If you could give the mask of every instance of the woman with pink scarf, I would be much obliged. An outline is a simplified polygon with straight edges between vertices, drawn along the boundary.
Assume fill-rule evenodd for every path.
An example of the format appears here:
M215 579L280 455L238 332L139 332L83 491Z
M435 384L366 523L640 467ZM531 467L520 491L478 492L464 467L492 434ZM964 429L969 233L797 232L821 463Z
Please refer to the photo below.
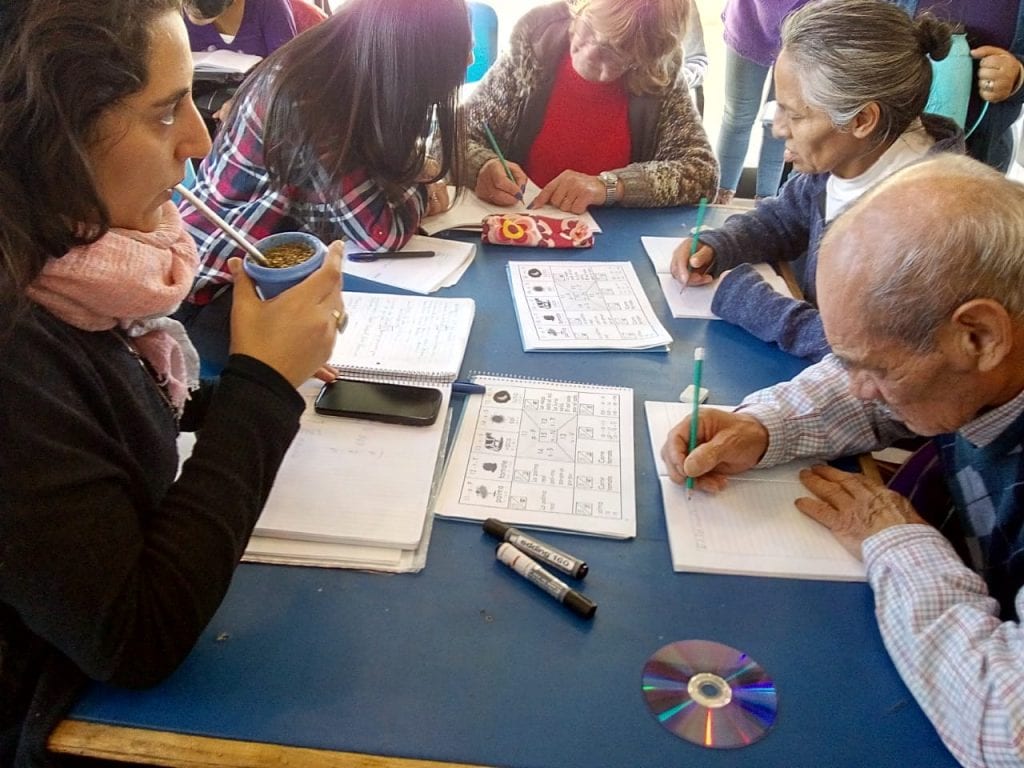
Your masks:
M323 364L332 348L340 305L340 247L334 245L323 269L270 302L260 302L236 259L232 355L217 385L198 385L196 354L179 324L167 318L191 287L197 263L195 248L170 200L169 188L181 180L185 159L207 153L210 142L189 94L193 69L178 0L64 0L60 3L7 0L0 6L0 139L5 161L0 166L0 577L0 766L60 766L61 760L45 751L46 738L89 678L129 687L152 685L172 672L185 657L222 599L298 423L304 400L294 390ZM178 476L177 432L201 427L193 454Z

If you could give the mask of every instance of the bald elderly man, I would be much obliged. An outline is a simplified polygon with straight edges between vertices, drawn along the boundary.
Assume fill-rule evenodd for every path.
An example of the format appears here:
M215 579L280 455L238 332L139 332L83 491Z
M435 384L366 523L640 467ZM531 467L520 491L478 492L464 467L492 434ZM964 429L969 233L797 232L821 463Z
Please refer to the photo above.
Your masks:
M833 353L792 380L751 395L734 414L702 409L699 420L700 446L687 456L689 418L674 428L661 452L675 482L681 483L689 473L706 493L722 488L729 475L802 457L835 457L873 450L914 434L933 438L936 474L947 501L916 509L906 498L861 476L818 465L800 476L812 496L797 501L799 510L830 528L838 540L865 563L883 639L901 675L955 757L965 766L1020 766L1024 758L1024 550L1024 188L973 159L946 155L907 168L878 185L837 218L822 240L817 284L822 320Z

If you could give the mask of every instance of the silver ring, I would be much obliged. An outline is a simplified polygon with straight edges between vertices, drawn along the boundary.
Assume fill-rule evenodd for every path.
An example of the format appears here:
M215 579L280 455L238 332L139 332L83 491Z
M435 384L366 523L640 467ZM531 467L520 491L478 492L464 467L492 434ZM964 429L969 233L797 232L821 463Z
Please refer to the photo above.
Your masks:
M993 81L990 79L985 79L982 84L982 89L987 92L993 91Z

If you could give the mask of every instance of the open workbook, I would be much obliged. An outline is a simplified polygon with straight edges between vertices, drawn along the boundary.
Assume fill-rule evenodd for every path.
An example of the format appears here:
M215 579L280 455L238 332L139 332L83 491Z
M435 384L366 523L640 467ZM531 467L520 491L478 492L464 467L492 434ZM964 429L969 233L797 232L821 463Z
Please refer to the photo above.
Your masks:
M798 480L798 473L807 463L793 463L762 470L753 470L731 478L723 491L710 493L694 489L689 500L685 487L670 480L660 453L670 429L690 413L691 404L647 401L645 407L652 449L662 493L667 531L674 570L843 581L862 581L866 579L863 564L843 547L824 526L802 514L794 505L795 499L811 495Z
M468 341L475 312L475 301L470 298L448 298L368 293L344 291L343 297L348 320L345 331L338 335L329 361L344 378L400 380L406 383L441 384L453 381L457 377Z
M683 242L683 238L667 237L641 236L641 242L655 270L665 298L674 318L720 319L710 309L720 278L706 285L684 287L672 275L670 269L674 250ZM777 274L768 263L753 265L757 272L778 292L786 296L792 295L783 278Z
M436 511L438 515L473 520L496 517L511 524L630 539L636 535L633 424L633 390L626 388L475 374L472 381L484 385L486 392L467 397L445 473Z
M527 209L526 205L538 195L541 189L531 181L526 184L524 195L524 203L511 207L499 206L483 201L470 190L466 190L456 199L456 187L450 186L448 190L450 200L454 201L452 207L447 211L425 218L421 222L421 230L428 235L433 235L443 231L456 230L481 231L483 218L489 215L521 212L546 216L559 219L570 218L578 219L588 225L592 232L602 232L600 227L589 211L579 214L563 211L551 205L546 205L535 208Z

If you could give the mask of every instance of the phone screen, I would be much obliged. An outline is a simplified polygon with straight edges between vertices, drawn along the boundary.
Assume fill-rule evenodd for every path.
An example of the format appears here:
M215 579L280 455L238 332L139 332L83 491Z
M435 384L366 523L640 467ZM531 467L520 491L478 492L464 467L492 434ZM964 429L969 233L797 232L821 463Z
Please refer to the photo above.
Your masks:
M442 400L442 393L435 388L385 383L339 379L324 385L315 402L315 411L320 414L358 418L405 425L428 426L436 422Z

